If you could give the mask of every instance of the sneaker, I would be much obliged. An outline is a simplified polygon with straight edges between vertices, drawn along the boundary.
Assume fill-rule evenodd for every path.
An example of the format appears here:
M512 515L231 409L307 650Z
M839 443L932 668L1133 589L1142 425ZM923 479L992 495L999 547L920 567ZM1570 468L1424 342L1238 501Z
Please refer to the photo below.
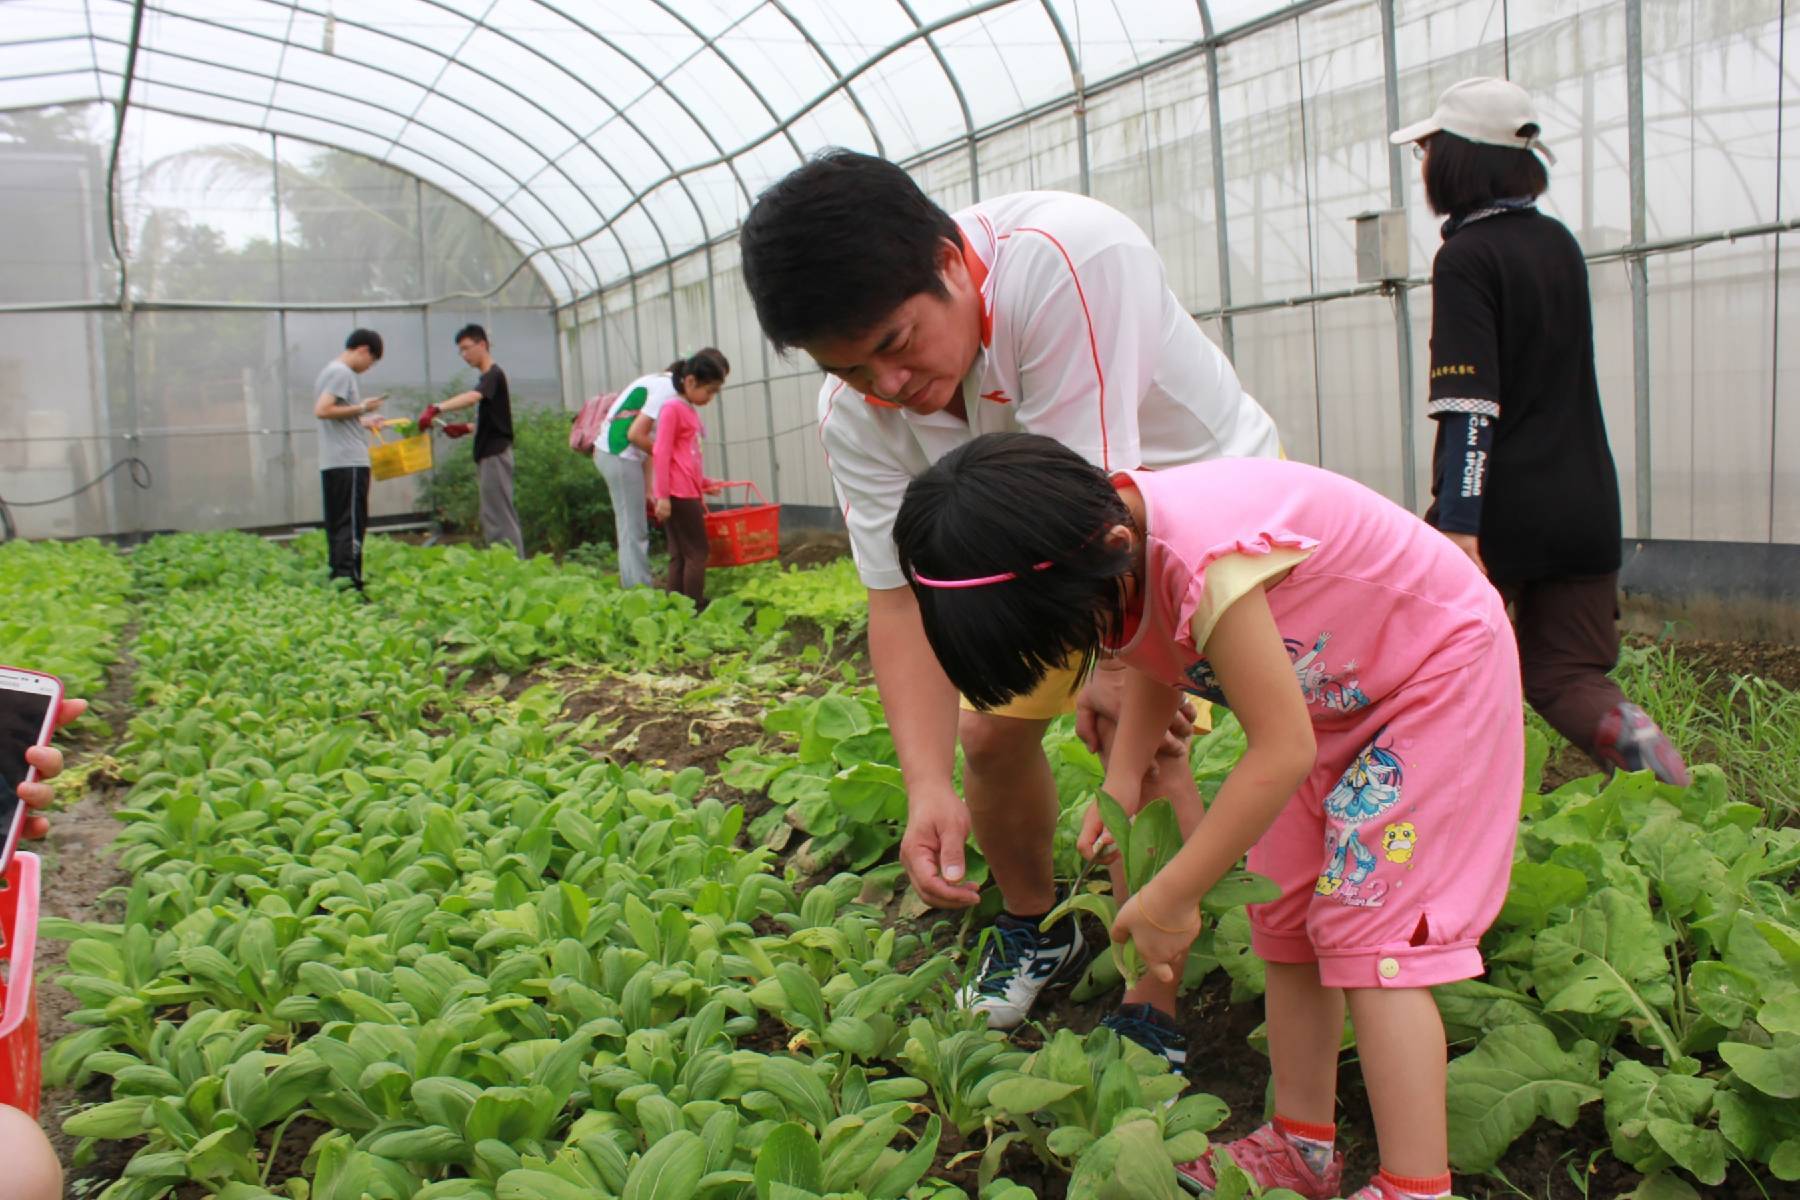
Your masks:
M1149 1051L1164 1058L1172 1074L1184 1076L1187 1058L1185 1034L1171 1017L1147 1003L1124 1004L1103 1018L1100 1024Z
M1080 979L1092 956L1074 918L1069 918L1069 941L1052 945L1049 935L1040 932L1036 921L1024 921L1003 912L989 929L976 978L957 996L962 1008L985 1014L990 1030L1012 1030L1023 1022L1045 989L1071 985Z
M1650 769L1661 782L1685 787L1691 783L1691 778L1682 758L1648 714L1635 704L1626 701L1606 715L1599 724L1595 736L1595 753L1600 760L1617 768L1630 771Z
M1297 1149L1271 1123L1262 1126L1246 1137L1224 1145L1233 1162L1262 1188L1285 1187L1310 1200L1332 1200L1337 1197L1343 1170L1343 1155L1337 1152L1322 1177L1314 1172ZM1209 1149L1201 1158L1175 1167L1181 1182L1197 1194L1208 1197L1217 1183L1217 1176L1211 1161L1213 1150Z

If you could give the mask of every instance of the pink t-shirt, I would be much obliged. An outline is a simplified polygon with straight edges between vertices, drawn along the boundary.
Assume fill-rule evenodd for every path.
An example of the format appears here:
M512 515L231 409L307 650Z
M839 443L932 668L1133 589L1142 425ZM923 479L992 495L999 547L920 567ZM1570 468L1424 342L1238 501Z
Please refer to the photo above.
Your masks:
M1291 566L1291 574L1266 590L1271 612L1291 656L1315 725L1345 724L1410 684L1462 667L1486 652L1506 626L1504 607L1492 586L1450 540L1386 498L1346 477L1293 461L1222 459L1153 472L1123 472L1144 497L1147 517L1146 582L1142 618L1117 656L1165 683L1217 700L1225 699L1194 635L1196 617L1203 631L1247 589Z
M704 426L699 415L689 402L678 396L670 396L663 405L656 421L654 448L654 485L656 498L698 498L703 494L705 481L701 445Z

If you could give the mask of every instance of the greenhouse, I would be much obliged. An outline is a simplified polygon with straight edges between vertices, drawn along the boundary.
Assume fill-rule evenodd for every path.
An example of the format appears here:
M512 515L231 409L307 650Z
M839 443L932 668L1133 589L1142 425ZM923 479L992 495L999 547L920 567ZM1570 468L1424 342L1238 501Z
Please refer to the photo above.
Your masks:
M1800 3L1733 0L0 0L0 1162L25 1164L0 1199L163 1200L1098 1200L1216 1196L1749 1198L1800 1190L1800 282L1790 245L1800 229ZM1423 1078L1429 1111L1416 1121L1394 1098Z

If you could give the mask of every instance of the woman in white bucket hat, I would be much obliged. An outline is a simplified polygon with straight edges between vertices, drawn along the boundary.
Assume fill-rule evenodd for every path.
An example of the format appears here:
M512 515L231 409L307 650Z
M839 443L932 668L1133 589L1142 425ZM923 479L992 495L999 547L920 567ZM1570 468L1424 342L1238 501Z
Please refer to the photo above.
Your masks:
M1618 484L1599 404L1587 275L1582 251L1565 227L1537 210L1552 159L1527 93L1503 79L1464 80L1447 90L1432 116L1391 135L1396 144L1414 143L1421 160L1428 202L1446 221L1434 265L1429 414L1438 422L1432 504L1426 518L1484 570L1513 609L1526 697L1555 727L1603 763L1651 768L1664 779L1687 780L1681 760L1643 711L1626 701L1606 675L1617 657L1616 583L1621 554ZM1418 1029L1406 1067L1371 1087L1381 1169L1351 1200L1437 1200L1451 1195L1445 1108L1446 1047L1441 1028ZM1326 1071L1301 1072L1273 1123L1228 1146L1233 1161L1263 1187L1285 1187L1309 1200L1338 1196L1343 1167L1331 1123L1335 1057ZM1343 999L1321 992L1291 1001L1316 1014L1334 1052ZM1201 1187L1212 1187L1210 1161L1183 1172Z
M1554 727L1606 768L1649 769L1665 782L1688 783L1686 764L1647 714L1624 696L1608 675L1617 658L1617 575L1621 561L1621 521L1617 478L1598 395L1587 271L1580 247L1565 226L1536 208L1555 158L1541 140L1539 120L1528 93L1507 79L1473 78L1447 88L1430 117L1391 134L1391 142L1416 146L1429 205L1447 220L1432 272L1433 310L1428 414L1438 420L1432 506L1426 517L1484 568L1513 609L1527 699Z

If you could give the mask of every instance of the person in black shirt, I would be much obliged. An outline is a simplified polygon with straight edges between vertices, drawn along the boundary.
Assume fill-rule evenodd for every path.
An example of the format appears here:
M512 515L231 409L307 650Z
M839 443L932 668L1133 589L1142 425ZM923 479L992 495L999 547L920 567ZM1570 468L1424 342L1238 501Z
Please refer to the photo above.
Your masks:
M1432 273L1433 305L1428 414L1437 421L1431 506L1425 516L1485 571L1513 609L1526 697L1554 728L1604 766L1652 770L1664 781L1685 784L1690 779L1682 758L1647 714L1626 698L1608 674L1618 659L1617 576L1622 560L1618 483L1598 393L1588 280L1582 250L1567 228L1535 207L1548 182L1546 147L1528 94L1505 79L1475 78L1451 86L1430 118L1392 134L1394 144L1414 143L1431 209L1447 218Z
M480 497L480 519L487 544L509 543L520 557L524 556L523 539L513 497L513 427L509 388L505 373L493 359L484 327L470 323L456 334L456 344L464 362L480 373L476 388L427 407L419 419L420 430L429 430L439 415L479 405L474 432L474 453ZM445 432L454 438L468 434L468 425L445 424Z

